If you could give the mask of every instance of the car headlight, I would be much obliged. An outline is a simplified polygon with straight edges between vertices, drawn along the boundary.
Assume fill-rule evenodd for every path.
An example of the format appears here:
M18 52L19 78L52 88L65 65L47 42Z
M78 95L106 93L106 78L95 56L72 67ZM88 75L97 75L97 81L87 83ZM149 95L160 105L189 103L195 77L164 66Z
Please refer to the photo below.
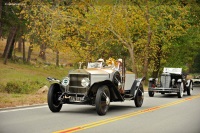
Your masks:
M90 81L89 78L84 78L81 80L81 84L84 88L85 87L89 86Z
M65 77L62 81L61 85L62 84L64 86L68 86L69 85L69 81L70 81L69 77Z

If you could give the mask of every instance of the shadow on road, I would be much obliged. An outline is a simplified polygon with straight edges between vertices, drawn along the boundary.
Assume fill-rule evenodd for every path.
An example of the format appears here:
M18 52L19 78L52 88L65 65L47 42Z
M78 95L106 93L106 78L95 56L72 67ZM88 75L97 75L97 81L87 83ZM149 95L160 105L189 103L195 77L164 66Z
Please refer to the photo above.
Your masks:
M62 106L65 107L58 113L62 113L62 114L64 113L69 114L69 113L74 115L75 114L84 114L93 115L97 115L95 106L85 105L74 105L78 107L76 107L72 109L70 108L67 109L66 106L68 106L67 104ZM109 109L107 113L114 113L123 111L127 111L132 108L133 109L135 108L136 109L134 102L133 100L132 102L132 106L131 104L129 105L125 104L127 105L123 105L123 103L117 102L120 104L118 105L117 106L115 102L114 105L111 103Z

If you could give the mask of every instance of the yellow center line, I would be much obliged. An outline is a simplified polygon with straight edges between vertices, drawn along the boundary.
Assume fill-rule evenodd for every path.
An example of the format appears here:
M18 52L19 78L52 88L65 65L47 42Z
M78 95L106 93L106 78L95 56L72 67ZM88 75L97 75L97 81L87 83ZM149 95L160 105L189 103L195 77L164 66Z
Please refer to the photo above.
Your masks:
M179 104L193 99L200 98L200 94L199 94L195 96L193 96L179 100L169 103L158 106L152 107L153 108L149 108L142 110L138 110L140 111L133 112L126 114L110 118L91 123L78 126L70 128L69 128L62 130L54 132L55 133L71 133L83 130L90 128L91 128L105 124L109 123L123 119L131 117L142 114L149 112L150 112L164 108L168 108L167 107Z

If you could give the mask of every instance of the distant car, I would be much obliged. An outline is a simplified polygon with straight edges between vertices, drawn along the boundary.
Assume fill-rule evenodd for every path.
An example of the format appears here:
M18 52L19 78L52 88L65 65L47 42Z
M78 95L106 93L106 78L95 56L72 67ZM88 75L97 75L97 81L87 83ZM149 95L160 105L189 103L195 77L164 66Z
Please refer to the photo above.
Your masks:
M182 98L184 92L187 92L187 95L191 95L193 90L193 83L191 79L187 80L186 79L186 74L185 76L182 72L182 68L167 68L165 67L162 74L161 75L160 79L156 78L150 78L149 80L148 89L148 93L150 97L153 97L154 95L154 93L159 93L163 94L168 93L177 93L178 98Z
M200 84L200 74L199 76L195 76L192 80L194 84L194 86L199 86Z
M126 100L134 100L135 106L137 107L141 107L143 103L144 95L144 91L143 87L142 82L145 78L135 79L135 74L131 72L125 72L125 64L123 61L122 69L120 70L112 66L108 66L104 67L102 62L94 62L88 63L87 69L77 69L69 72L68 76L62 80L58 80L54 78L48 77L47 79L54 82L50 87L48 93L48 103L49 109L53 112L59 112L61 109L63 104L82 104L95 105L96 109L98 115L105 115L109 108L110 102L122 102Z

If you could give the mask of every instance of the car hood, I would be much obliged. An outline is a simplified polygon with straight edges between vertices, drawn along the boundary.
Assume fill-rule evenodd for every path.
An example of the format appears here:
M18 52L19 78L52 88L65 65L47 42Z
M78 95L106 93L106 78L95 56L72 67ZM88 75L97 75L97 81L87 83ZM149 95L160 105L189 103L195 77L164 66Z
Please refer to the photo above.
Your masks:
M114 72L114 70L112 69L101 69L92 68L88 69L85 69L85 71L89 72L91 74L109 74Z
M71 74L109 74L114 72L114 70L112 69L104 69L94 68L90 68L88 69L77 69L70 72L68 73Z

